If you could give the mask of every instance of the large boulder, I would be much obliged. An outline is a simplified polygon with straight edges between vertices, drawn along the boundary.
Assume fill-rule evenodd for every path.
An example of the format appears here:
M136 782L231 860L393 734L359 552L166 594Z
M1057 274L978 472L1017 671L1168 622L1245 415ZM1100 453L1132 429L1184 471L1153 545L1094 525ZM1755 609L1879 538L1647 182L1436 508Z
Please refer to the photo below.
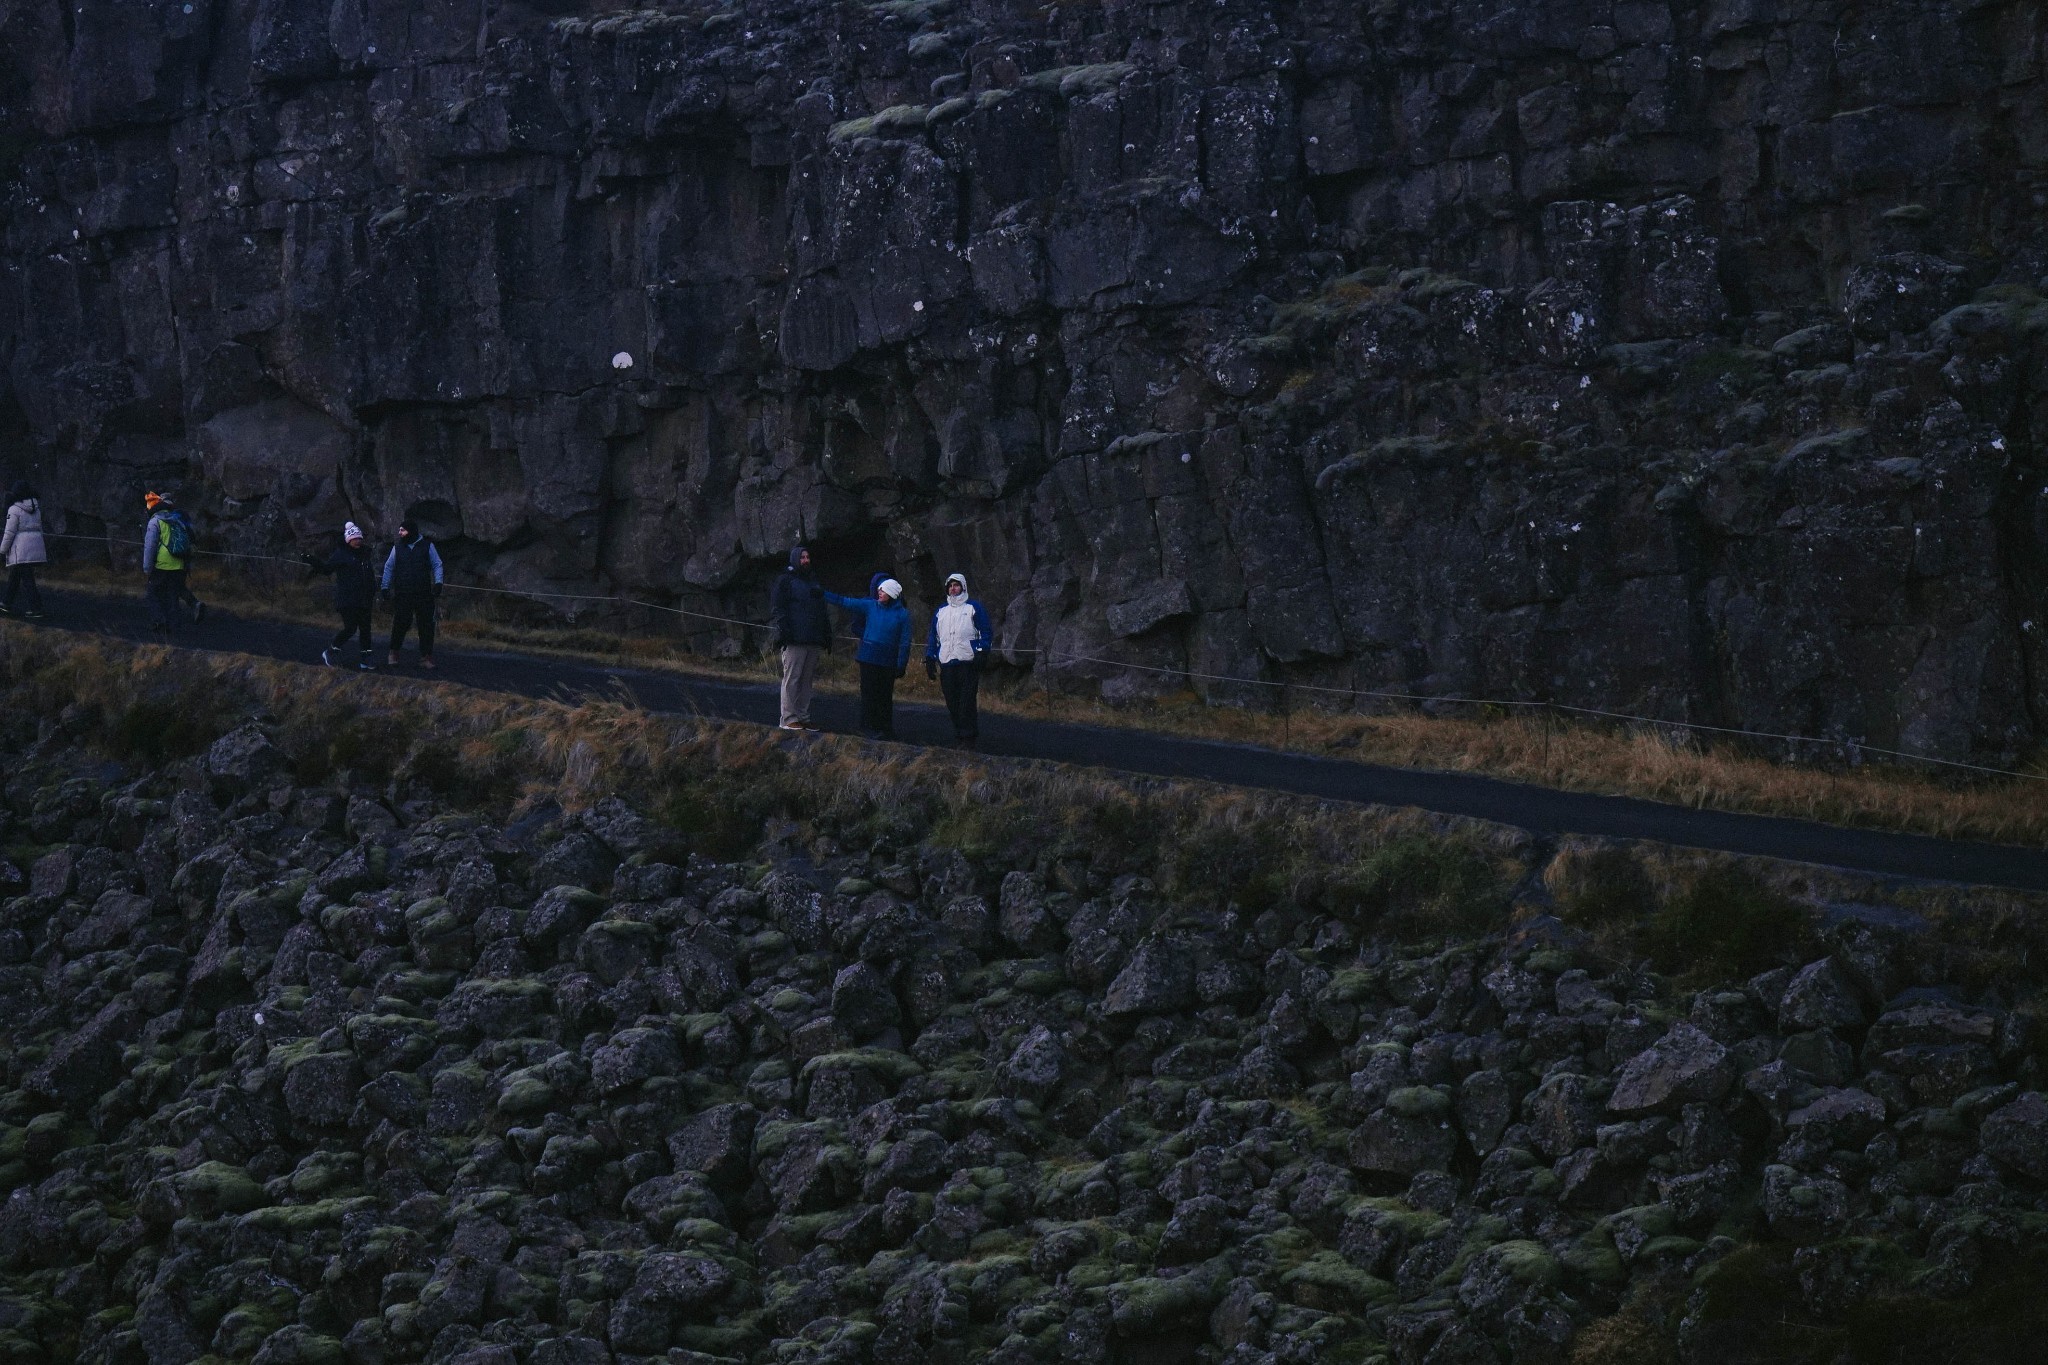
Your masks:
M1411 1176L1421 1171L1444 1169L1457 1150L1458 1134L1451 1121L1452 1101L1450 1094L1434 1088L1416 1086L1393 1091L1384 1107L1368 1116L1353 1132L1348 1149L1352 1167L1376 1175Z
M2048 1182L2048 1095L2030 1090L2022 1094L1985 1118L1978 1131L1983 1151L2004 1166L2037 1181Z
M681 1069L682 1055L674 1035L666 1029L635 1027L621 1031L596 1051L591 1061L591 1080L601 1093L610 1094L644 1082L657 1076L673 1075Z
M315 1054L300 1061L286 1074L283 1092L286 1109L300 1122L315 1128L340 1127L346 1123L355 1104L362 1076L355 1057L349 1052Z
M1114 1018L1175 1013L1190 1008L1194 1002L1195 969L1192 954L1183 946L1170 940L1154 939L1141 944L1108 988L1103 1005L1104 1014Z
M239 727L218 740L208 749L205 760L207 772L216 788L232 795L239 795L269 784L289 770L289 760L261 728L253 723Z
M1864 1008L1853 983L1832 958L1823 958L1806 966L1794 975L1779 1002L1777 1013L1780 1030L1787 1033L1815 1030L1847 1030L1861 1028L1867 1020Z
M856 1041L866 1039L898 1023L899 1011L896 996L887 979L874 967L866 963L855 963L839 971L833 981L831 996L832 1015L848 1036Z
M727 1186L743 1181L750 1167L757 1114L752 1106L742 1103L719 1104L698 1113L668 1139L669 1151L678 1171L697 1171L716 1186Z
M1924 253L1900 253L1878 257L1851 269L1843 281L1842 309L1854 333L1865 340L1882 341L1894 333L1919 333L1948 310L1965 301L1969 289L1964 267Z
M1736 1069L1727 1049L1689 1022L1679 1022L1655 1045L1626 1062L1617 1078L1606 1108L1614 1114L1630 1116L1677 1110L1692 1102L1712 1103L1721 1100L1733 1083Z
M1826 1089L1817 1099L1790 1113L1786 1127L1796 1136L1803 1136L1816 1141L1824 1148L1858 1149L1882 1128L1886 1119L1886 1108L1882 1101L1859 1088Z

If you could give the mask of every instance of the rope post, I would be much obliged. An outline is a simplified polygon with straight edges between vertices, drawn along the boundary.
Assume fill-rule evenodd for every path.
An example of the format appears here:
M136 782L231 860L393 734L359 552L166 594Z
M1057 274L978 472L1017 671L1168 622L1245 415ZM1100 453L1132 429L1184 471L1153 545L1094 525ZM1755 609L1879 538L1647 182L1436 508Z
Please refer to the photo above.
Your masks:
M1291 711L1289 705L1288 683L1283 679L1280 684L1280 700L1283 722L1283 748L1291 748Z
M1542 705L1540 713L1542 720L1542 756L1541 763L1543 778L1547 783L1550 778L1551 768L1551 736L1553 717L1551 704L1546 700Z

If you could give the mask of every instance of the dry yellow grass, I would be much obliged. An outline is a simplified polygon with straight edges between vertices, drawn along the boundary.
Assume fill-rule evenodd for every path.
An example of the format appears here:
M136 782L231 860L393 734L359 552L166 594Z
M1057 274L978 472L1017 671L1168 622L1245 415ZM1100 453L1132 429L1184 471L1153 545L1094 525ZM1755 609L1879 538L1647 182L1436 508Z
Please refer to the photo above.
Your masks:
M639 801L707 851L737 858L755 850L766 822L794 818L908 844L937 829L955 846L1026 860L1043 856L1152 872L1196 896L1372 898L1422 928L1501 910L1528 838L1507 827L1404 809L1338 806L1279 793L1125 779L1105 772L973 757L952 751L871 745L848 737L792 735L769 727L649 712L625 700L537 701L423 680L386 680L243 655L183 651L0 624L0 677L16 716L62 717L66 732L119 758L156 765L198 752L252 714L262 713L302 782L366 783L397 792L421 785L456 803L506 814L540 799L574 808L614 793ZM1391 884L1376 856L1399 859L1400 885Z
M1945 776L1900 764L1871 762L1859 767L1778 763L1743 751L1735 744L1702 746L1677 727L1649 725L1619 726L1527 715L1458 717L1402 714L1375 717L1300 711L1285 719L1205 705L1190 694L1117 710L1099 706L1073 718L1144 727L1398 766L1480 774L1571 790L1631 796L1701 808L1715 808L2038 847L2048 845L2048 781L2039 780L2040 763L2030 764L2031 777Z
M1774 761L1733 742L1701 743L1677 727L1614 724L1519 713L1433 716L1410 712L1375 715L1292 707L1285 714L1209 705L1190 691L1116 706L1088 697L1049 694L1031 679L997 675L983 688L983 708L990 712L1166 733L1402 767L1473 773L1571 790L1638 797L1669 803L2037 847L2048 846L2048 772L2037 756L2024 776L1999 778L1887 762L1794 764ZM442 628L454 643L767 683L775 675L771 660L762 657L722 659L692 652L690 641L671 635L623 635L608 629L538 624L540 609L451 594ZM280 565L256 577L203 569L195 584L204 597L256 617L328 625L326 581ZM91 592L135 594L136 584L99 568L66 566L49 581ZM848 651L824 660L819 687L827 692L851 692L856 682ZM914 667L898 691L905 700L937 703L939 690Z
M1062 887L1143 875L1173 904L1323 912L1397 938L1469 940L1546 906L1585 928L1620 963L1665 958L1686 978L1759 952L1798 960L1806 921L1789 906L1890 904L1925 917L1954 955L1959 980L1989 986L2042 953L2045 895L1940 884L1899 887L1869 874L1648 844L1568 839L1543 870L1529 861L1542 847L1515 828L1410 809L1347 805L1295 796L898 746L646 711L624 700L541 701L418 679L382 678L242 655L166 649L0 623L0 720L33 736L35 719L54 720L69 737L145 769L201 752L219 735L260 713L303 784L433 795L456 808L505 817L541 801L575 808L618 793L652 815L684 849L727 860L759 860L766 839L907 850L926 840L1002 866L1037 866ZM1514 902L1514 890L1539 869L1556 901ZM2048 1018L2048 1000L2026 1007Z

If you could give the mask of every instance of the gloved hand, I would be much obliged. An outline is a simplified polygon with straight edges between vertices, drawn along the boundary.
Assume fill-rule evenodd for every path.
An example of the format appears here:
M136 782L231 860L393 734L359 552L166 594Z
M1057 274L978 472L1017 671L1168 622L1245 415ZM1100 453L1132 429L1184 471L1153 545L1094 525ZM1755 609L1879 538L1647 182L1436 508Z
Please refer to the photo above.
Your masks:
M316 569L320 567L320 562L314 555L307 553L303 553L298 557L307 567Z
M937 661L928 658L925 662L925 673L928 681L936 681L939 673L939 667Z
M444 585L439 583L433 584L432 597L437 601L441 598Z
M392 601L392 591L387 588L379 590L379 596L380 600L388 604Z
M906 676L907 672L907 666L899 669L896 675L896 680L901 681Z

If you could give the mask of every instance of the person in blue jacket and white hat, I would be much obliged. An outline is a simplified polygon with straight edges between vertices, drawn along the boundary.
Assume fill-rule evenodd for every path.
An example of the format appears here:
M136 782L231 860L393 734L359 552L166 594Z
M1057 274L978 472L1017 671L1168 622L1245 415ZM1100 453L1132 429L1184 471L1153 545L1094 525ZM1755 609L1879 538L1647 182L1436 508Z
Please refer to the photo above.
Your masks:
M911 617L902 602L903 587L895 578L886 578L874 586L872 599L851 598L827 591L826 600L861 619L861 640L855 656L860 671L861 729L869 739L894 739L893 716L894 683L905 675L911 647Z

